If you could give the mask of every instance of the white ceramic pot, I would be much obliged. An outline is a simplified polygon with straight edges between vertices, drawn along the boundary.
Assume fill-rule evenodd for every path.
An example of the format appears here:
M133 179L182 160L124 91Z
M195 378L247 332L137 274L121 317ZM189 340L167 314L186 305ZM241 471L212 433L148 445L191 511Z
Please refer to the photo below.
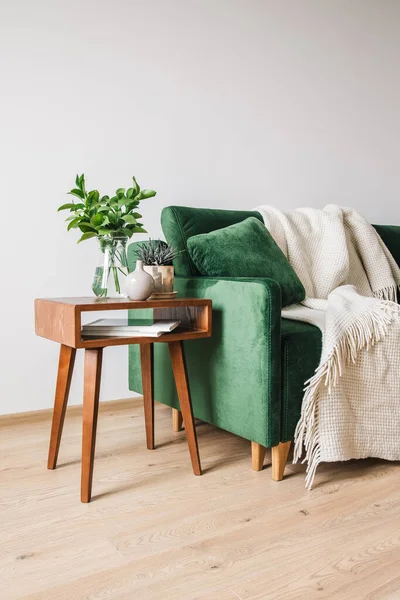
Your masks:
M130 299L138 301L148 299L152 294L154 290L154 281L150 274L143 269L143 261L137 259L135 270L126 276L125 285L125 291Z
M163 293L172 292L174 287L174 269L173 265L169 266L145 265L144 269L147 273L151 275L154 281L154 293Z

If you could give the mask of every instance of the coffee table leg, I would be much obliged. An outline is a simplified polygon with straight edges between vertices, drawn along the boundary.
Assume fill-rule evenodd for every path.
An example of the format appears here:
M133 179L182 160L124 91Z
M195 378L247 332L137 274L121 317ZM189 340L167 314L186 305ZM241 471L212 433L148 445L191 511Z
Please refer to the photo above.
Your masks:
M52 420L52 424L49 448L47 469L55 469L56 467L60 444L71 382L73 372L76 353L76 349L61 344L60 349L57 380L56 387Z
M98 412L103 348L96 348L94 349L85 349L84 376L83 420L82 443L82 461L81 484L81 501L84 503L90 502L91 498L92 483L95 449L96 435Z
M189 388L182 341L176 342L169 342L169 349L173 372L182 414L192 463L193 471L195 475L202 475L196 434Z
M154 346L150 343L140 345L140 351L142 375L143 398L144 408L147 449L154 449Z

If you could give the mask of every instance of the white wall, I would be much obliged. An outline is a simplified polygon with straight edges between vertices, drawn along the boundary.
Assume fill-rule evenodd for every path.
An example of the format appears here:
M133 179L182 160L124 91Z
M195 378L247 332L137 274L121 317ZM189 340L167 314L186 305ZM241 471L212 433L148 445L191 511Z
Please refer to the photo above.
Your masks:
M321 207L330 201L355 206L374 222L399 224L400 154L400 2L396 0L0 0L0 106L1 306L2 323L0 413L46 408L52 404L58 350L55 344L35 337L33 327L33 298L38 297L89 294L96 253L94 240L77 246L75 233L66 233L62 214L55 213L77 172L85 172L89 185L107 193L127 184L134 173L143 185L159 191L143 208L146 226L153 237L160 234L159 219L161 208L171 203L248 209L264 201L288 208L304 205ZM126 348L105 351L102 399L128 397ZM82 386L82 357L79 359L70 402L80 403Z

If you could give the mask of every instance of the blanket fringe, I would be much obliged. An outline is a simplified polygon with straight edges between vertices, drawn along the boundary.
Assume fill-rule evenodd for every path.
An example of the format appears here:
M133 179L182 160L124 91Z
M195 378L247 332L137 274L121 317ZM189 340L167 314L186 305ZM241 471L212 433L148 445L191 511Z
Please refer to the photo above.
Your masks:
M304 446L306 453L302 463L307 462L306 488L311 489L317 468L321 460L321 455L319 429L319 404L318 400L320 386L323 385L328 388L328 394L336 386L344 371L345 366L355 362L360 350L369 348L384 338L388 331L390 325L395 318L400 316L400 306L390 299L396 298L396 287L387 287L373 294L382 301L367 309L365 313L360 314L349 328L345 330L341 339L324 362L317 369L313 377L306 381L305 395L303 399L301 416L296 428L294 441L295 445L293 462L297 463L301 458Z
M400 286L392 285L394 286L388 286L374 292L374 296L379 299L386 300L397 303L397 290L398 288L400 292Z

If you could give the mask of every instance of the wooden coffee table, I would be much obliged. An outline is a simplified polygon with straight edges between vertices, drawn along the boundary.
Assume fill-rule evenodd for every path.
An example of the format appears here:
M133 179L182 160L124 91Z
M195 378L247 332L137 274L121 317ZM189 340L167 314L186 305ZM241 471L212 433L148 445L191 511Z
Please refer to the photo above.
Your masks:
M81 488L81 501L87 503L91 498L103 348L118 345L140 344L140 351L142 375L147 448L154 449L153 343L168 343L173 372L186 433L194 475L202 475L184 355L183 341L210 337L212 333L212 301L207 299L182 298L171 300L151 300L135 302L124 299L94 298L35 299L35 328L37 335L61 343L48 458L48 469L55 469L58 455L76 352L80 348L85 349L84 374L82 459ZM81 313L86 312L151 308L155 319L180 320L181 325L173 331L157 338L141 337L111 337L95 339L83 339L81 333Z

